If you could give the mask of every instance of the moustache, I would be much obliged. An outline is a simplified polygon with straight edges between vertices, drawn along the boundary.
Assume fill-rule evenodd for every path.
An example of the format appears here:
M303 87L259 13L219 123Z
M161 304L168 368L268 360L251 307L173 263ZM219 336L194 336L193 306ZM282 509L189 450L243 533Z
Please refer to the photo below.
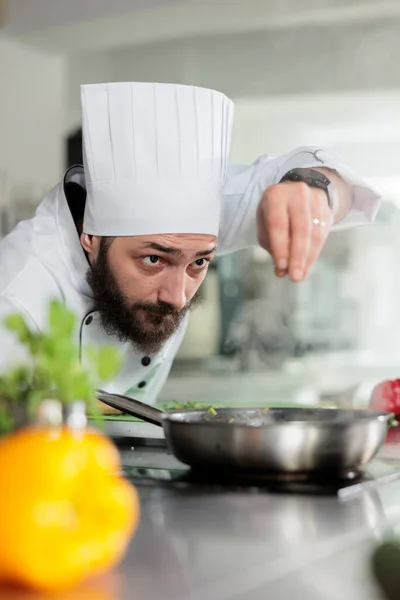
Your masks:
M134 310L141 310L149 313L154 316L158 316L162 317L167 316L180 317L186 313L190 306L190 303L186 304L182 309L179 309L170 304L160 301L158 302L153 302L135 303L133 307Z

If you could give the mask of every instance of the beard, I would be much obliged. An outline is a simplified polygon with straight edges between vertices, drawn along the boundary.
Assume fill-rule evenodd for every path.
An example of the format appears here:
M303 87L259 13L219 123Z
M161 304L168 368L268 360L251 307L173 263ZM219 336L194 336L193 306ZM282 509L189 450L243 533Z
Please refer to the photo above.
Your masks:
M88 271L86 277L87 282L91 289L96 308L99 312L101 325L104 331L109 335L116 336L121 343L131 342L138 350L147 354L153 354L159 352L165 343L178 329L184 317L200 300L199 292L181 309L162 301L154 302L147 301L141 302L130 302L120 289L108 261L108 249L111 241L106 238L102 238L97 259Z

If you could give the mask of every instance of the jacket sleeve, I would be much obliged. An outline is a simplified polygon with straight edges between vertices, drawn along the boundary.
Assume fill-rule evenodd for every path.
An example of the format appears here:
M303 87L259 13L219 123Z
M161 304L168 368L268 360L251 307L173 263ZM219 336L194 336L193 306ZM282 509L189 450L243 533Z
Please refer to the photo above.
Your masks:
M26 351L17 340L14 334L4 327L3 323L5 318L10 315L15 313L19 313L23 315L27 321L31 323L35 328L37 327L25 309L16 302L4 295L0 295L0 375L10 368L22 363L27 363L30 359Z
M371 224L374 220L380 206L381 198L367 183L353 173L349 167L335 154L331 151L316 147L300 147L279 157L261 156L252 166L229 166L222 201L218 253L223 254L257 245L256 224L256 213L258 204L265 190L271 185L279 182L286 172L294 168L305 167L327 167L335 170L353 189L352 205L346 217L331 229L336 231L350 228L355 226Z

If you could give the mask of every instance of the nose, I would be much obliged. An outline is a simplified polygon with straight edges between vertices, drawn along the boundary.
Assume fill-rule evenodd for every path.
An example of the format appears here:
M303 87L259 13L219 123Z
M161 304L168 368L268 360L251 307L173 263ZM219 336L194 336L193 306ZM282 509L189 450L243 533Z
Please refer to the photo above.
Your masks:
M162 284L159 289L158 296L158 300L171 305L178 309L182 309L187 303L186 286L186 274L184 270L176 269L171 269L166 273Z

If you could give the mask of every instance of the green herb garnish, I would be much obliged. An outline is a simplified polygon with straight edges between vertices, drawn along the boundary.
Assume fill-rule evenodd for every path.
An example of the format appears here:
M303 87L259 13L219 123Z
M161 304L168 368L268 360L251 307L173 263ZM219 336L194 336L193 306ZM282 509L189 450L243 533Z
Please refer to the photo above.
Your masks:
M59 301L52 301L49 306L47 331L39 332L30 327L21 314L13 314L4 319L4 326L16 336L22 346L27 349L30 362L25 365L18 365L0 376L0 433L11 430L18 423L33 415L42 400L53 398L65 404L78 400L83 400L91 414L100 415L96 398L96 385L98 381L104 382L113 377L118 370L120 361L117 351L113 347L87 348L89 364L83 365L80 360L79 349L74 337L76 322L75 315Z
M210 408L210 406L198 402L192 401L188 401L183 403L177 402L170 402L162 405L163 410L202 410Z

